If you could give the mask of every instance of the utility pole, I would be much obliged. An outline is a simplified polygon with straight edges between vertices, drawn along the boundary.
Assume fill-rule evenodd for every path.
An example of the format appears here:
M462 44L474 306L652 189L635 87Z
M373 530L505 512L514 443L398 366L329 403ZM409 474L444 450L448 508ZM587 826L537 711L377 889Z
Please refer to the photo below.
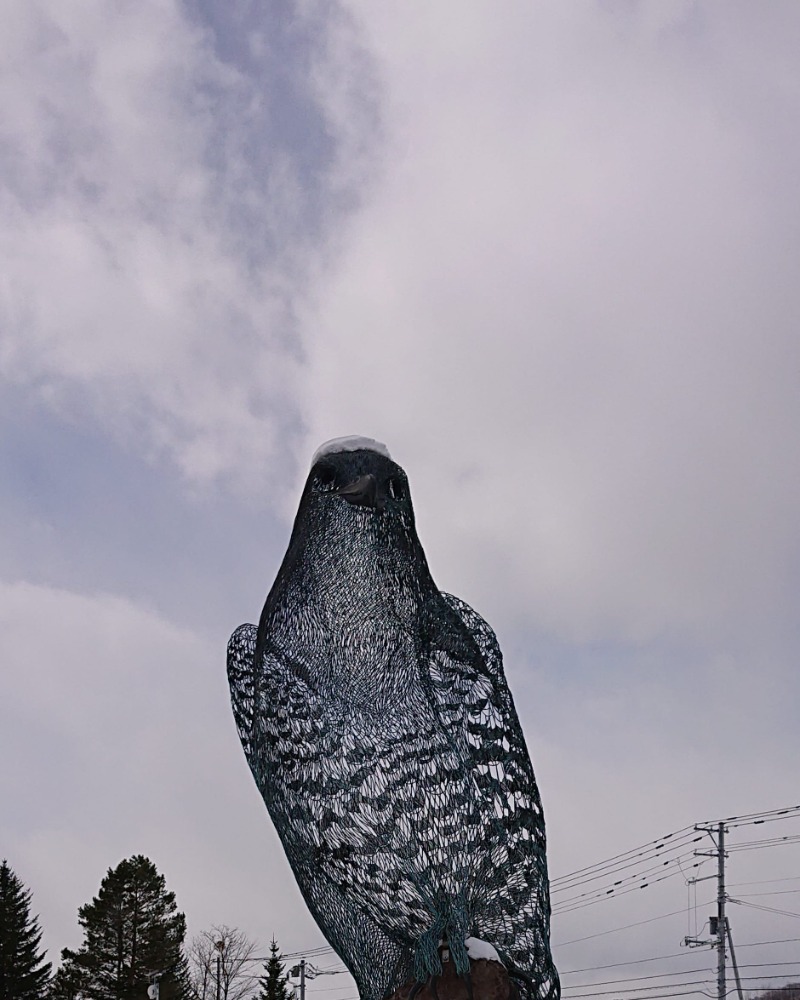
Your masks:
M730 922L726 916L726 928L728 943L730 951L739 1000L743 1000L743 992L734 950L732 935L731 931Z
M730 937L725 910L727 896L725 888L725 824L720 822L714 826L704 825L695 825L696 830L706 832L715 841L716 851L695 851L695 856L717 857L718 867L716 877L718 883L717 892L717 915L709 918L709 930L714 940L703 940L687 937L683 941L688 947L708 945L717 949L717 1000L726 1000L726 934Z
M291 968L289 973L291 977L299 977L299 1000L305 1000L306 960L302 959L299 964ZM313 978L316 973L312 966L311 974L310 978Z
M724 842L725 830L724 823L720 822L717 829L718 867L718 895L717 900L718 912L717 916L718 954L718 1000L726 1000L726 960L725 949L726 939L725 935L726 927L725 902L726 898L725 889L725 870L724 865L725 859Z
M329 975L336 975L344 973L347 969L319 969L302 959L299 964L292 967L289 971L290 978L299 978L299 996L298 1000L305 1000L305 987L306 979L312 980L318 976ZM294 995L297 997L297 990Z

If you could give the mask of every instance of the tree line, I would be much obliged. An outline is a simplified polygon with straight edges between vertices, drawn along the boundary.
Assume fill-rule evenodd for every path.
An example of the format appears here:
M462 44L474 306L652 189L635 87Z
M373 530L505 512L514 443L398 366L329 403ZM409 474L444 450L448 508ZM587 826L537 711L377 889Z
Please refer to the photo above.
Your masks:
M149 859L138 854L109 869L100 884L97 896L78 909L78 922L84 937L78 950L62 949L60 967L54 972L41 945L42 933L38 917L31 912L32 894L4 860L0 864L0 1000L293 1000L294 994L275 938L259 973L252 972L255 946L240 929L218 924L186 943L186 920L164 878Z

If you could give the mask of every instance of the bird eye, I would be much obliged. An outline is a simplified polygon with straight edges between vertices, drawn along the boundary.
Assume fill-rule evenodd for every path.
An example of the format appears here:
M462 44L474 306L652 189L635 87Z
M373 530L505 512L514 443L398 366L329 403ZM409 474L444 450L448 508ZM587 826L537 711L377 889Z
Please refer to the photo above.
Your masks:
M335 484L336 478L335 473L332 468L323 466L318 471L316 477L318 484L324 489L331 489Z

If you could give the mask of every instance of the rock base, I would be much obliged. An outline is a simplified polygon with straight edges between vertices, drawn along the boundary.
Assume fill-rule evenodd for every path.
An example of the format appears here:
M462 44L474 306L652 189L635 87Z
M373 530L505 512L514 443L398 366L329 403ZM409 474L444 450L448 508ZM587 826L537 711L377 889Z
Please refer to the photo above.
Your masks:
M519 991L500 962L483 959L470 960L470 974L472 989L472 1000L519 1000ZM416 995L415 1000L471 1000L465 980L457 976L453 961L443 961L443 973L436 980L434 993L430 984L422 988ZM415 985L415 980L410 980L394 992L388 1000L408 1000Z

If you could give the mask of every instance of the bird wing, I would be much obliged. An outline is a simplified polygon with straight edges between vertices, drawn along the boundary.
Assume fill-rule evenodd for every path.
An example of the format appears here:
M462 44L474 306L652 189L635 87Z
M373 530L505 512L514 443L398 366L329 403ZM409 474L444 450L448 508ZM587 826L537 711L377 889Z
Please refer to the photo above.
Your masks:
M257 666L255 662L258 632L257 626L248 624L237 628L228 643L227 668L234 718L247 761L269 809L280 808L283 800L296 795L301 786L309 801L315 802L315 777L322 781L325 760L330 751L330 729L324 717L324 705L306 680L307 670L286 655L279 655L267 645ZM291 806L298 825L313 818L300 815L303 809L303 797L299 802L292 800Z
M468 604L444 592L428 620L430 689L442 726L461 750L476 787L484 849L474 860L478 898L474 934L496 945L526 999L558 997L558 977L553 966L548 941L550 908L544 821L540 797L521 727L503 671L501 652L492 629Z
M467 603L452 595L441 593L447 612L437 615L442 625L433 632L430 672L433 693L442 723L466 751L473 768L475 781L494 814L509 832L532 838L536 846L544 853L545 843L542 807L530 759L511 693L504 675L501 652L493 630Z
M234 718L246 758L250 762L251 754L253 719L253 701L254 681L253 660L257 638L257 626L250 624L243 624L236 629L229 640L227 651L227 670Z
M405 776L411 752L404 732L377 745L374 732L363 731L358 713L341 714L343 699L320 697L303 665L267 642L259 666L254 665L258 630L254 625L242 625L233 633L228 646L227 668L234 716L247 761L275 824L304 897L324 933L360 983L380 978L379 997L405 980L410 973L408 949L398 941L398 933L411 919L424 920L406 861L415 845L401 807L408 780ZM435 738L438 725L431 719Z

